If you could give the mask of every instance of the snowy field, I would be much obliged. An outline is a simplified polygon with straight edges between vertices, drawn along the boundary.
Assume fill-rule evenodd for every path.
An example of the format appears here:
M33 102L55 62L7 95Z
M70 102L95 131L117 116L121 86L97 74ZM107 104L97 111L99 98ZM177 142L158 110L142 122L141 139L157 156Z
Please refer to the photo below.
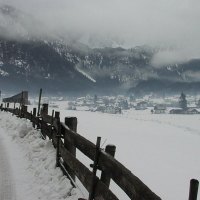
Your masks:
M97 136L102 136L102 149L108 144L115 144L117 147L116 158L137 176L158 195L163 199L168 200L184 200L188 199L189 187L189 182L192 177L200 180L200 158L199 154L200 150L200 115L189 115L151 114L149 110L141 111L129 110L120 114L115 115L95 112L66 110L67 102L60 102L59 107L55 110L61 112L61 120L64 121L64 117L74 116L78 118L78 133L95 143ZM18 180L22 182L21 191L24 186L31 195L38 194L43 199L53 199L53 193L56 200L61 191L60 199L64 199L64 195L71 190L67 181L60 178L59 173L62 173L58 169L54 170L53 155L55 158L54 152L50 144L46 141L42 141L34 135L39 133L31 128L29 123L24 120L24 127L19 126L19 119L14 120L10 119L6 123L6 116L1 114L0 117L1 136L5 140L5 147L14 143L13 149L9 148L8 152L10 152L12 163L18 166L19 162L23 164L22 158L18 159L19 155L25 156L24 157L28 165L29 166L17 167L13 171ZM112 190L123 200L129 199L112 182ZM77 155L84 161L87 166L92 162L87 160L81 154ZM75 190L69 199L77 199L78 191ZM30 183L23 181L27 179L24 176L32 177ZM22 138L24 131L28 129L28 135ZM15 151L16 157L11 154ZM17 171L21 171L22 176ZM28 152L34 152L33 155Z
M130 110L124 111L122 115L107 114L98 112L74 111L66 110L66 102L60 102L59 109L61 113L61 120L64 121L64 117L69 116L76 116L78 119L78 133L89 139L95 143L97 135L102 137L103 148L108 144L115 144L117 147L116 158L129 169L154 191L157 194L163 199L169 200L182 199L188 199L189 187L189 182L192 177L200 180L200 125L200 115L182 115L160 114L151 114L150 109L142 111ZM121 198L119 199L127 199L124 194L117 189L117 188L113 183L113 190L118 193Z

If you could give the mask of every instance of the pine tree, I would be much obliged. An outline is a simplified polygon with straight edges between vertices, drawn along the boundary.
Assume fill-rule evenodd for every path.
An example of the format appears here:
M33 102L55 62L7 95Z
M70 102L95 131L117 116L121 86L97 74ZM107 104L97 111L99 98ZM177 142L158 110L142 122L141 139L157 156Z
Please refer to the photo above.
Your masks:
M187 104L186 95L182 92L180 97L179 98L179 105L181 108L185 110L187 108Z
M94 98L94 102L96 105L96 103L98 99L97 95L95 93Z

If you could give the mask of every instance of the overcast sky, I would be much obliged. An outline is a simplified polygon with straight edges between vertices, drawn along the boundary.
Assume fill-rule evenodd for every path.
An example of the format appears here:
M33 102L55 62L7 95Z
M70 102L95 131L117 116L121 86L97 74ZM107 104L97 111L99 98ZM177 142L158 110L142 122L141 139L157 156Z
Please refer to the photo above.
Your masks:
M56 31L57 33L65 35L70 35L79 40L82 41L86 40L90 35L93 39L99 38L99 40L110 45L110 39L126 47L133 47L139 45L146 45L167 47L171 50L165 50L162 54L157 56L165 57L167 56L172 60L178 60L182 61L191 58L199 58L200 52L200 0L0 0L1 3L11 4L27 13L32 15L44 23L46 28L52 32ZM159 61L155 59L153 64L157 65Z

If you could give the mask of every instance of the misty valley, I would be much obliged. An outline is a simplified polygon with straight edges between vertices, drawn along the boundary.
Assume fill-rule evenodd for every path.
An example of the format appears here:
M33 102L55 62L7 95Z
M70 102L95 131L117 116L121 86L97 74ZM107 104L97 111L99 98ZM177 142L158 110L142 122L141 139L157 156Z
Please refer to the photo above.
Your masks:
M194 0L175 0L171 1L139 0L103 0L99 1L87 0L28 0L0 0L0 200L122 200L171 200L178 199L200 200L198 193L200 175L199 171L200 161L200 43L199 37L200 33L199 23L200 1Z

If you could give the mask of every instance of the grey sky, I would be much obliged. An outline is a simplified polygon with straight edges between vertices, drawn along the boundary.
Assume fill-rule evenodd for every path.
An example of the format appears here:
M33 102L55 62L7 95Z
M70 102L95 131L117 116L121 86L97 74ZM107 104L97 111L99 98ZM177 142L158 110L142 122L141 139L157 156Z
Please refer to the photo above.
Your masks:
M109 44L109 40L113 40L126 47L132 47L143 44L154 46L168 47L168 50L163 51L161 55L158 54L153 62L156 66L159 62L159 56L165 56L167 60L177 60L181 62L190 58L200 58L200 1L198 0L0 0L0 2L13 5L40 20L50 32L56 32L62 35L69 35L81 41L86 41L90 35L95 42L97 38ZM30 30L34 33L34 29ZM169 51L173 53L172 56ZM37 29L37 35L39 30Z

